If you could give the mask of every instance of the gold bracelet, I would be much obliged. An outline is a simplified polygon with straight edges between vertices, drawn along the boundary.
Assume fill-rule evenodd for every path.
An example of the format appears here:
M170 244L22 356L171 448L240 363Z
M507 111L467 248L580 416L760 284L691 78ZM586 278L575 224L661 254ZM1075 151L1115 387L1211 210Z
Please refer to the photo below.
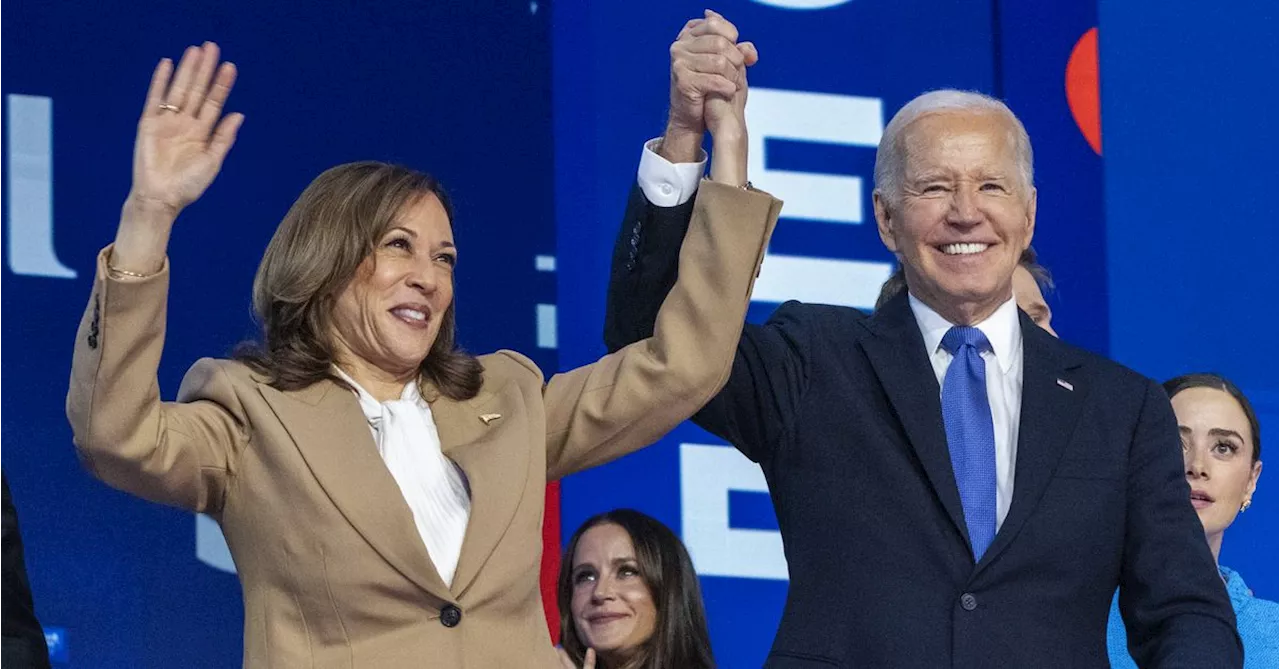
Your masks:
M108 265L107 269L110 274L142 279L152 277L159 273L159 271L148 274L144 274L121 269Z
M734 187L741 190L753 191L755 190L750 180L748 180L744 184ZM715 182L712 178L708 176L704 176L702 180L712 182L719 183L721 182Z
M162 261L160 268L150 274L146 274L120 269L111 264L113 257L108 257L107 262L107 269L109 274L116 276L121 276L142 279L149 278L158 274L163 270L164 265Z

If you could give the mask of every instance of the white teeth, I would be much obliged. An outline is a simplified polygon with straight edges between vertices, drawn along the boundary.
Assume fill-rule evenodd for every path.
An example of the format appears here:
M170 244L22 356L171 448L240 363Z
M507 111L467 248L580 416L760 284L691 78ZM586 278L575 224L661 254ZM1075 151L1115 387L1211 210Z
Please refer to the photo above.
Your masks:
M991 245L980 243L956 243L941 246L943 253L950 255L964 255L980 253L988 248Z
M394 309L393 313L403 317L421 321L426 320L426 314L420 311L407 308Z

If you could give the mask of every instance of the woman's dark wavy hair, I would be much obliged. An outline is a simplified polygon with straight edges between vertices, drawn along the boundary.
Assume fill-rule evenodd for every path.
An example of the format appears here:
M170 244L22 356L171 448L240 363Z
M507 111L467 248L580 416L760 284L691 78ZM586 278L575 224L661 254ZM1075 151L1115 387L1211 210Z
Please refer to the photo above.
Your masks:
M338 296L355 277L404 208L427 194L438 198L452 226L453 214L450 200L438 181L429 175L405 167L367 160L338 166L323 172L302 192L279 225L265 251L253 284L253 308L262 331L261 341L242 344L234 354L280 390L296 390L328 378L346 386L332 371L335 360L331 338L333 313ZM455 341L455 306L452 302L445 312L435 342L420 367L419 382L433 385L441 394L457 401L476 396L482 383L482 366L474 357L457 348Z
M561 646L579 667L582 663L587 649L579 635L571 613L573 563L579 541L588 530L599 525L613 524L622 528L631 538L641 575L654 601L657 614L655 631L627 666L639 669L711 669L715 667L698 579L691 560L682 542L670 529L652 517L632 509L618 509L591 517L579 527L570 540L560 568L557 600L561 616ZM597 667L604 669L619 669L606 666L597 658Z
M1257 463L1260 459L1260 453L1261 443L1258 419L1250 401L1236 385L1224 376L1213 373L1191 373L1172 378L1164 382L1162 386L1170 400L1182 391L1193 388L1208 388L1223 391L1230 395L1239 405L1245 415L1252 434L1253 453L1251 463Z

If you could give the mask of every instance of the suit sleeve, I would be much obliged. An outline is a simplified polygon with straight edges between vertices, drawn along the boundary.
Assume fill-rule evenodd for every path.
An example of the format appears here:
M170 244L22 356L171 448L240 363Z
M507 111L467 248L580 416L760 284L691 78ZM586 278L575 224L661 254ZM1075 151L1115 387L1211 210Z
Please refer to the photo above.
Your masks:
M109 485L146 499L202 513L219 514L237 455L248 442L245 414L227 369L228 363L205 359L193 366L184 379L177 402L161 402L157 374L164 341L169 276L167 264L159 274L145 279L115 280L106 271L107 249L100 253L92 296L77 333L66 410L80 460L91 473Z
M1189 501L1190 491L1185 479L1175 419L1168 398L1154 382L1149 383L1130 451L1127 524L1119 603L1127 631L1130 653L1140 667L1242 667L1243 652L1230 602L1205 539L1202 525Z
M725 386L693 419L696 424L732 444L753 461L763 464L771 460L783 436L789 431L807 387L812 330L803 305L793 301L780 306L763 326L746 325L737 348L730 377Z
M619 234L614 247L607 296L604 332L604 340L608 351L612 353L631 343L650 337L663 299L669 294L677 279L680 251L692 218L696 198L675 207L658 207L650 204L637 184L632 190Z
M807 370L805 359L808 339L798 303L789 303L779 308L764 326L746 325L739 343L729 381L724 390L693 418L698 425L731 443L755 462L763 462L770 458L780 435L784 432L803 389ZM669 293L679 274L677 261L692 212L693 202L673 207L657 207L648 201L638 186L633 188L614 249L607 298L604 339L609 352L651 335L661 300Z
M594 363L550 378L543 392L547 416L548 478L553 479L606 462L656 441L703 406L722 387L728 377L750 297L751 288L782 203L767 194L706 182L699 189L683 246L679 249L678 280L662 301L652 325L653 336L630 343Z

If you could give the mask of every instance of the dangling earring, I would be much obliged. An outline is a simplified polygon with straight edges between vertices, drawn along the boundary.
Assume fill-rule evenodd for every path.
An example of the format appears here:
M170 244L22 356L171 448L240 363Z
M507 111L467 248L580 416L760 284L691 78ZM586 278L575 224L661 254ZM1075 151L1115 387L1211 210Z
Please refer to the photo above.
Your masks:
M1251 500L1246 499L1242 504L1240 508L1240 512L1246 511L1251 505Z

